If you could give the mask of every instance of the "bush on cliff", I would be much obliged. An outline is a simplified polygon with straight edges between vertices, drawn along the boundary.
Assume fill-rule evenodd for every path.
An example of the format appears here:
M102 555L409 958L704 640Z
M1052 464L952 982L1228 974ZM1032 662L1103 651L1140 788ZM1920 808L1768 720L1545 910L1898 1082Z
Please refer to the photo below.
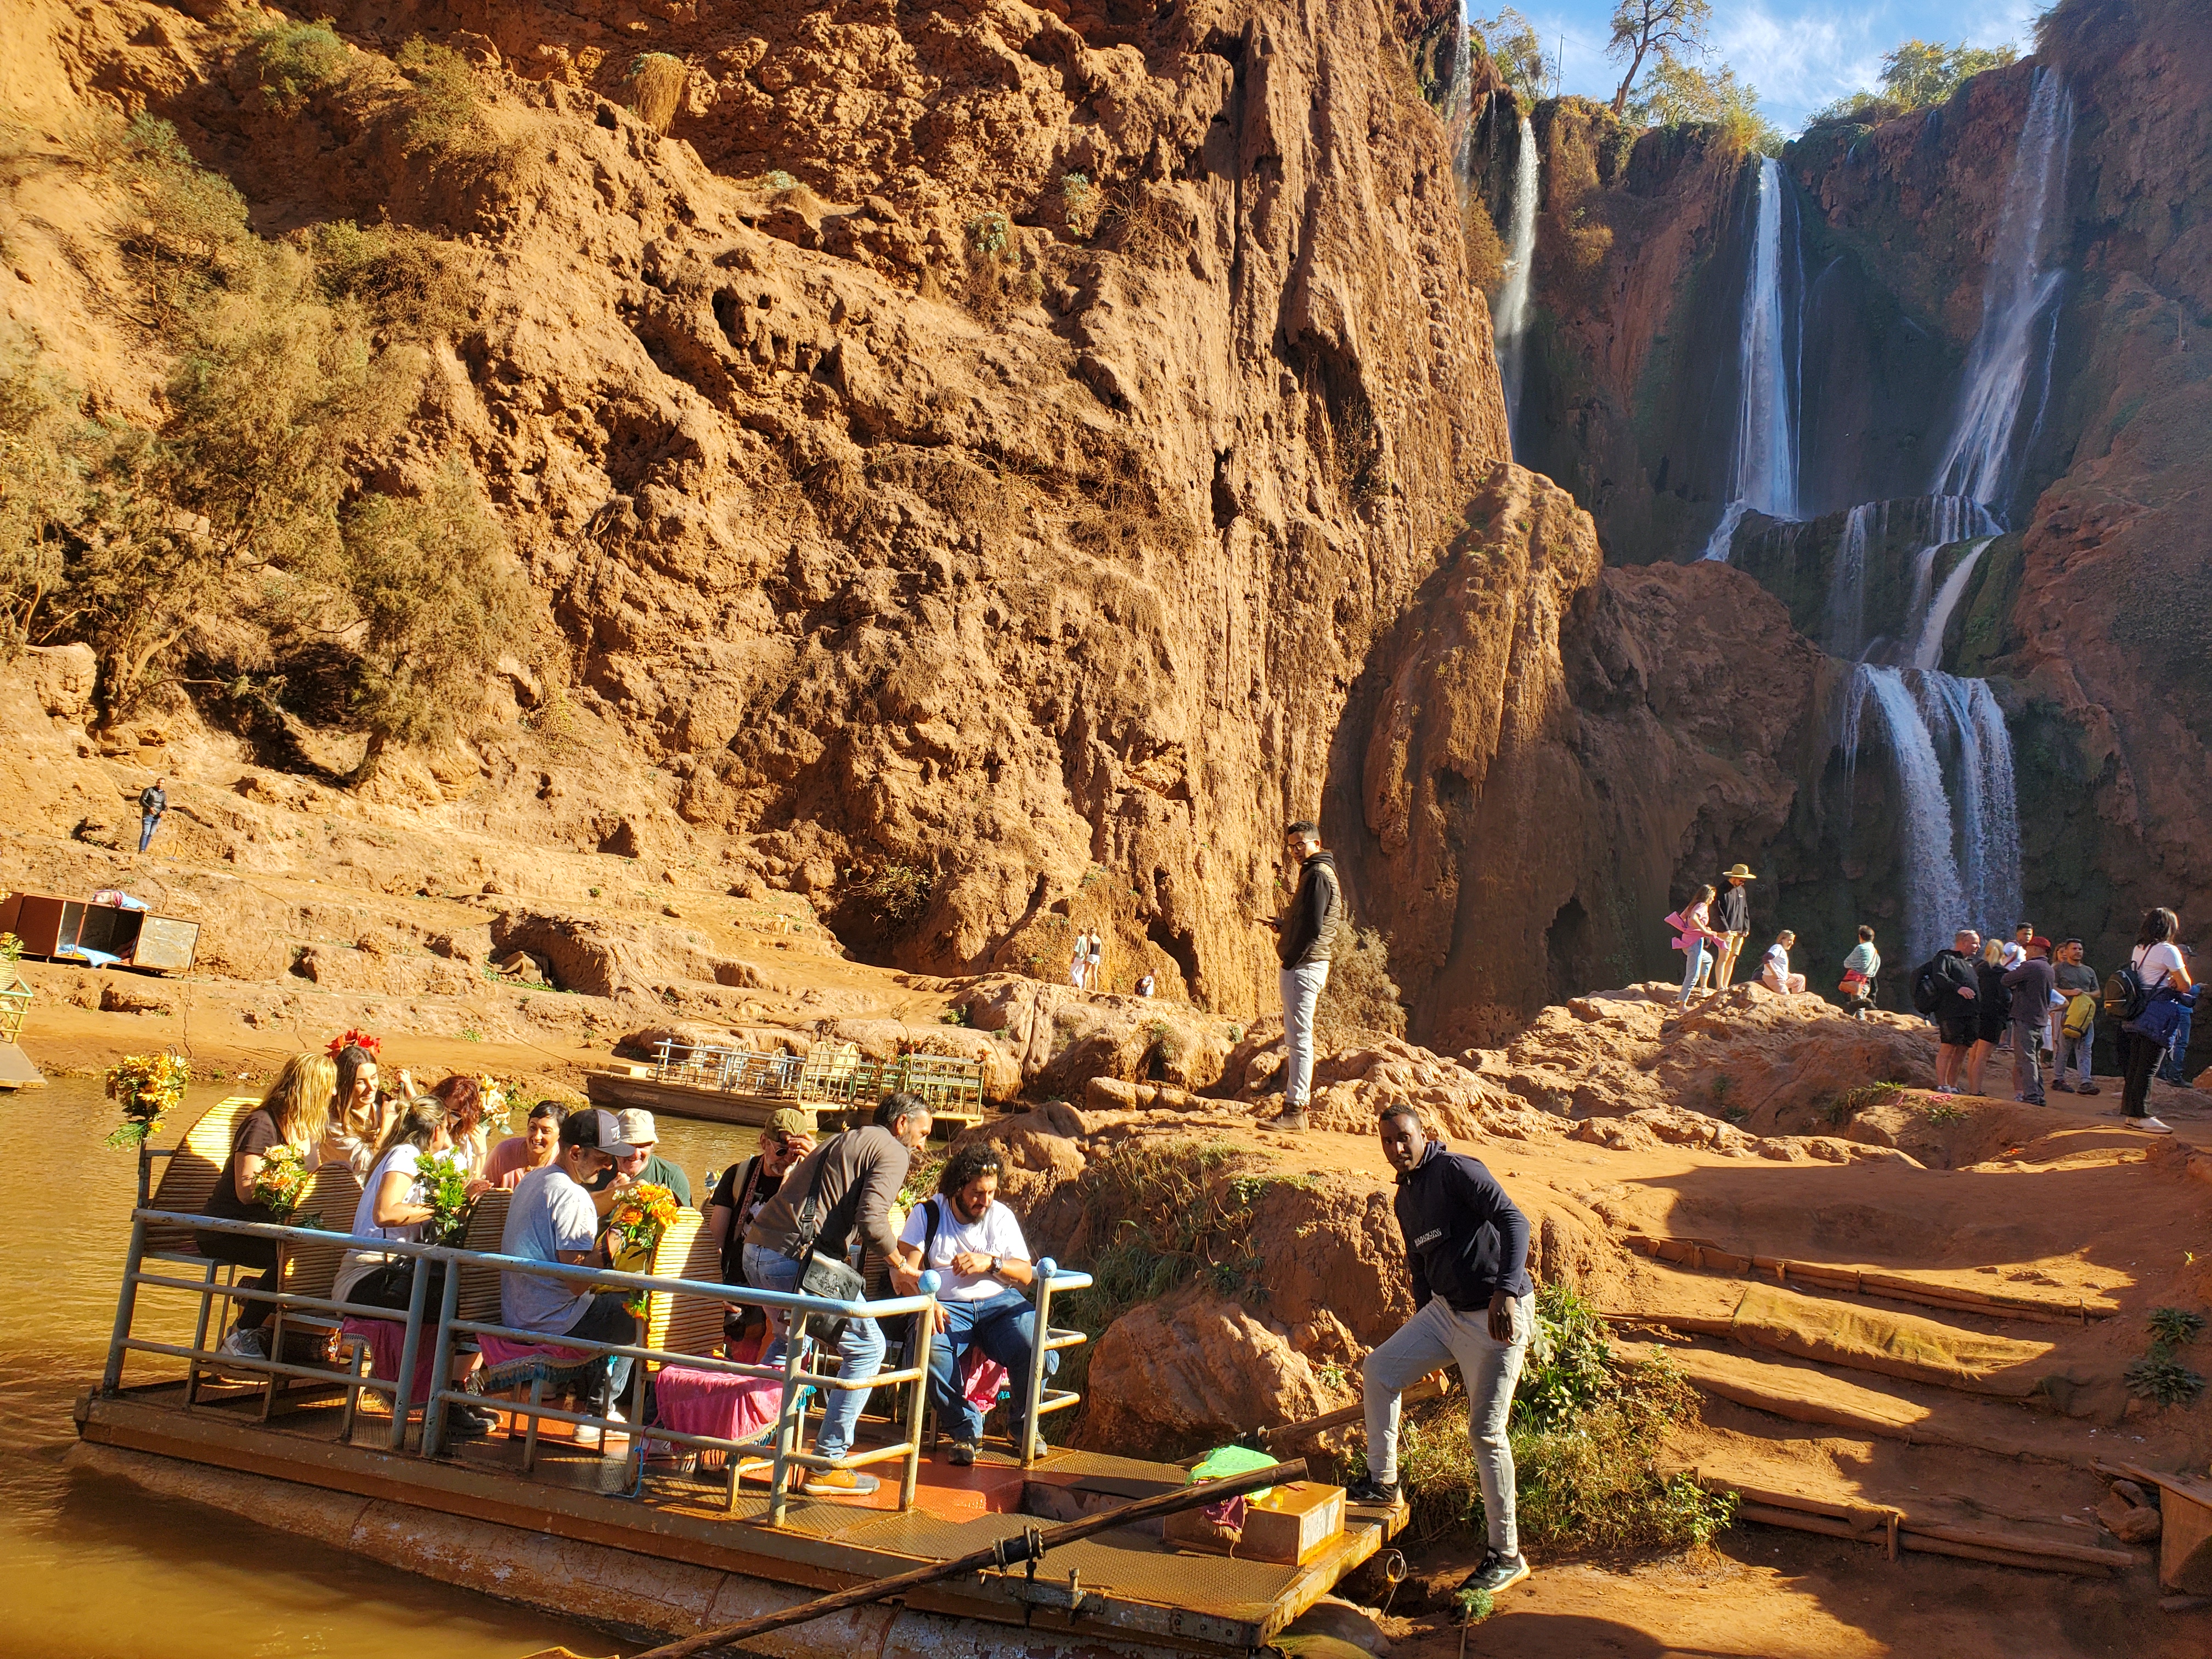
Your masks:
M1402 1038L1407 1024L1399 987L1390 976L1387 942L1378 931L1365 927L1353 932L1348 949L1340 950L1330 963L1330 974L1316 1008L1316 1033L1326 1048L1335 1048L1355 1040L1359 1032L1381 1032Z
M1522 1540L1542 1548L1683 1547L1707 1543L1733 1519L1733 1495L1708 1493L1686 1474L1663 1475L1655 1462L1668 1426L1695 1413L1695 1391L1666 1360L1625 1361L1613 1352L1601 1317L1565 1285L1544 1285L1538 1291L1539 1339L1533 1343L1516 1391L1510 1433L1516 1467L1516 1519ZM1401 1445L1401 1476L1413 1510L1413 1528L1424 1540L1485 1526L1480 1480L1468 1432L1467 1401L1456 1395L1425 1413L1408 1413Z

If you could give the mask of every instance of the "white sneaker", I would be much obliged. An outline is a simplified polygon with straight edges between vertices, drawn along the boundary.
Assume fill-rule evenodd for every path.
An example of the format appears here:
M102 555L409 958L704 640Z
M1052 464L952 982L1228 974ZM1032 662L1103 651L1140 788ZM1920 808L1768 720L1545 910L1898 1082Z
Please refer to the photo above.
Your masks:
M2146 1116L2133 1121L2132 1127L2154 1134L2172 1134L2173 1129L2156 1116Z
M602 1430L598 1425L580 1425L576 1426L575 1441L579 1446L597 1448L602 1444ZM617 1436L627 1425L627 1420L618 1407L610 1406L603 1413Z
M222 1340L217 1351L220 1355L240 1358L265 1359L269 1357L265 1334L259 1330L234 1328Z

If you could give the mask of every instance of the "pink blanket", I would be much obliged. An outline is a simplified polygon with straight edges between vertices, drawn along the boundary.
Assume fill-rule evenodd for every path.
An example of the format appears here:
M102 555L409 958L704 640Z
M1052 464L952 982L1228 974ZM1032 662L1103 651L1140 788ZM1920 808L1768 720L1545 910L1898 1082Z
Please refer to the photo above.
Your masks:
M344 1334L365 1339L370 1347L370 1376L388 1383L398 1376L404 1354L405 1328L404 1321L346 1318L342 1323ZM416 1367L410 1390L410 1407L418 1410L431 1391L435 1343L426 1334L418 1349Z

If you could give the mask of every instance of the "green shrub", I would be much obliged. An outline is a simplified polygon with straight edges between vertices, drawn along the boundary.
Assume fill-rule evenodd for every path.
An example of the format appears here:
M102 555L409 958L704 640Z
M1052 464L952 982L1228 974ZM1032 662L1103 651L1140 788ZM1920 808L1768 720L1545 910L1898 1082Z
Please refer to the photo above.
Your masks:
M2207 1319L2198 1313L2172 1306L2162 1306L2153 1309L2148 1318L2148 1323L2155 1340L2177 1346L2194 1340L2206 1328Z
M2154 1340L2147 1355L2129 1365L2123 1376L2130 1393L2164 1406L2184 1406L2194 1403L2205 1390L2205 1378L2174 1358L2172 1346L2166 1340Z
M423 340L452 336L468 319L473 293L472 284L455 266L445 245L428 234L405 227L383 226L364 228L348 220L319 224L306 234L305 243L313 260L318 286L325 299L333 302L351 300L361 304L374 327L392 337Z
M481 88L466 59L449 46L427 42L419 35L409 40L394 59L411 84L406 100L402 137L406 149L463 155L480 154L491 149L495 139L483 111Z
M1329 976L1316 1005L1316 1030L1322 1043L1331 1049L1353 1039L1357 1033L1378 1031L1402 1037L1407 1024L1399 988L1390 975L1387 939L1374 928L1352 930L1331 961Z
M248 38L247 55L259 86L271 106L287 114L295 112L313 92L342 81L349 70L351 52L327 18L312 23L292 22L257 30Z

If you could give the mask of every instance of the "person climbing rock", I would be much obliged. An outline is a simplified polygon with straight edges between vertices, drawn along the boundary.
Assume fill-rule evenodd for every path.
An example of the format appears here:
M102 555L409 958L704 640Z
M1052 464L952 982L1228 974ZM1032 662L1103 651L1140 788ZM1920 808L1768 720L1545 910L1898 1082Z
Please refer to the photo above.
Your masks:
M2010 995L2011 1022L2013 1026L2014 1101L2027 1103L2046 1104L2040 1065L2040 1028L2047 1019L2055 985L2055 973L2050 962L2051 941L2039 935L2030 935L2024 961L2002 974L2002 984Z
M1518 1548L1516 1514L1516 1470L1507 1432L1513 1397L1535 1320L1534 1290L1526 1267L1529 1221L1482 1163L1432 1138L1418 1109L1405 1103L1385 1109L1377 1124L1384 1155L1398 1175L1393 1210L1402 1236L1416 1314L1367 1356L1363 1366L1368 1474L1346 1492L1351 1505L1395 1507L1399 1501L1397 1453L1402 1392L1413 1382L1444 1364L1457 1364L1468 1398L1469 1435L1476 1460L1488 1533L1486 1557L1459 1588L1496 1593L1528 1576L1531 1569Z
M1719 958L1713 981L1716 990L1729 989L1736 962L1749 936L1749 896L1745 884L1757 878L1741 861L1723 874L1727 884L1714 908L1713 923L1725 937L1720 947Z
M1322 848L1317 824L1301 819L1286 826L1285 863L1297 863L1297 884L1289 908L1268 925L1277 931L1285 1038L1285 1105L1268 1127L1288 1131L1304 1131L1314 1060L1313 1026L1316 1006L1328 979L1331 956L1342 921L1345 905L1333 855Z

